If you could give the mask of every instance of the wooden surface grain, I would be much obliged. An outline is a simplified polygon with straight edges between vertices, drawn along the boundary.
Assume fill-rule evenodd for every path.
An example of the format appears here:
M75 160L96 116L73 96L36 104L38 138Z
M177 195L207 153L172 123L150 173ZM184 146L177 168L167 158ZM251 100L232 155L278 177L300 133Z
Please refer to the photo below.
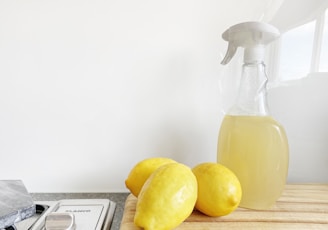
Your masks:
M284 192L280 198L270 210L260 211L239 208L229 215L221 217L209 217L195 210L181 225L176 228L178 230L203 230L226 229L237 229L241 230L248 229L293 229L297 230L304 229L328 229L328 184L290 184L285 187ZM137 199L133 195L129 195L126 201L120 230L141 230L137 227L133 223Z

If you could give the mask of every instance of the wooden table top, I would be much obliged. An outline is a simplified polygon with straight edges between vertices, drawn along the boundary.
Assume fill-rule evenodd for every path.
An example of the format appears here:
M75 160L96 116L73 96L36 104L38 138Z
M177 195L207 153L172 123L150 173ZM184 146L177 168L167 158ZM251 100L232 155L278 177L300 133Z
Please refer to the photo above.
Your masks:
M304 229L328 229L328 184L287 184L282 195L276 203L270 210L262 211L258 211L241 208L237 208L234 212L226 216L220 217L209 217L197 211L195 211L180 225L175 229L182 230L190 230L195 229L199 230L236 229L240 230L249 229L295 229L299 230ZM127 197L120 230L141 230L137 227L133 224L137 198L131 194Z

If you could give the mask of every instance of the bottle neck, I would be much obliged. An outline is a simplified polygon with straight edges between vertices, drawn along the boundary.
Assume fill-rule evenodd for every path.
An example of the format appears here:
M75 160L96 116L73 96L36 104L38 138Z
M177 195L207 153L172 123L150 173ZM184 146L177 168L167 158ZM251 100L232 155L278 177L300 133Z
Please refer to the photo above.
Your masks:
M230 113L232 115L239 115L260 116L264 116L269 115L266 96L267 90L266 92L267 77L265 71L265 65L262 61L258 63L244 63L242 71L242 75L239 92L235 106L232 109Z

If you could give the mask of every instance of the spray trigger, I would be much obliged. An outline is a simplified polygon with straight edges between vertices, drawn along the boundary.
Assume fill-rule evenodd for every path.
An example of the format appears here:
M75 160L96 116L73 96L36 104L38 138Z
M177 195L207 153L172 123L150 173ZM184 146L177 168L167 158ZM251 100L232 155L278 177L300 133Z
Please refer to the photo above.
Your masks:
M262 62L264 58L265 50L265 46L279 37L280 33L278 29L271 25L266 23L260 22L246 22L238 24L231 27L222 34L222 38L229 43L226 55L220 64L226 65L232 59L235 54L238 47L244 48L244 62L247 63L258 62Z

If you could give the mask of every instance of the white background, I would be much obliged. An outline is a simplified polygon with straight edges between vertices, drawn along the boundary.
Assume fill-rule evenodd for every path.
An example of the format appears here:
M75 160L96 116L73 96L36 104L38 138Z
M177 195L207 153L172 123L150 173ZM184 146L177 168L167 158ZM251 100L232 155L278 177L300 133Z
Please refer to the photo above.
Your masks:
M232 89L221 84L232 81L222 75L234 72L219 64L228 46L221 38L222 32L235 23L252 20L269 20L279 4L261 0L244 1L232 0L178 0L158 1L136 0L80 1L75 0L47 1L36 0L20 1L5 0L0 3L0 179L22 179L30 192L89 192L126 191L124 181L133 165L144 158L159 156L170 157L192 167L203 161L216 161L217 138L221 120L232 96ZM314 163L305 171L307 151L298 159L292 152L289 182L327 181L327 173L322 176L322 167L327 168L327 164L319 167ZM315 155L315 162L327 162L327 156L321 152ZM274 112L282 119L285 111L276 106ZM273 102L280 102L279 95Z

